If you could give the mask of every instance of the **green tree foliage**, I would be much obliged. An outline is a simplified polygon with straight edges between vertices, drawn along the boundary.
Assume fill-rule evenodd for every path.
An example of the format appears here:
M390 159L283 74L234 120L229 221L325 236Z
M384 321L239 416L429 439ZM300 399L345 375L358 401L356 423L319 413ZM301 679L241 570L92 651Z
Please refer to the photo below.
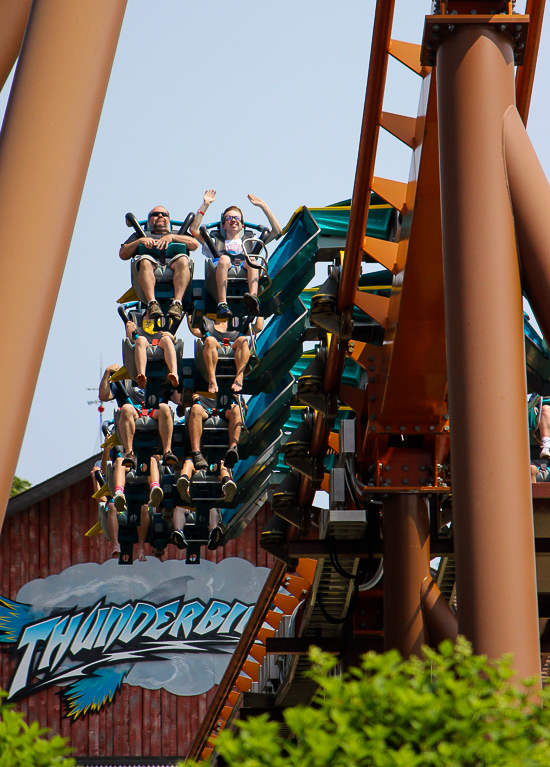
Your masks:
M64 756L72 750L66 746L65 739L58 735L49 740L42 736L48 731L40 728L37 722L27 725L22 714L16 712L10 706L0 703L0 767L72 767L76 764L74 758L68 758Z
M449 641L442 644L438 653L425 647L425 657L403 660L395 650L379 656L371 652L363 657L361 668L354 668L342 677L329 675L336 660L314 648L310 654L315 664L312 675L320 687L313 706L300 706L287 709L283 715L294 737L289 741L279 736L279 726L263 716L240 723L238 732L222 731L217 742L217 748L230 767L443 767L537 767L550 765L550 697L545 690L540 697L533 693L534 680L521 690L511 684L510 657L491 664L485 656L474 656L469 645L462 637L454 648Z
M19 478L20 477L15 476L13 481L12 486L10 493L10 498L28 489L32 486L32 483L27 480Z

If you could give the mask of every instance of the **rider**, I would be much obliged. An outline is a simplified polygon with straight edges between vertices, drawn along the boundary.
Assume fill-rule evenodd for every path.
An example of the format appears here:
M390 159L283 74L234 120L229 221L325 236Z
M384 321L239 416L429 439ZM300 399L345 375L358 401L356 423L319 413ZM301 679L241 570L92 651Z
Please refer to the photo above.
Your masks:
M127 338L134 344L135 361L137 372L136 382L139 388L145 388L147 381L146 375L147 349L153 340L157 341L159 347L163 350L167 371L167 379L173 387L177 387L179 383L177 372L177 362L175 348L176 339L170 332L155 328L156 320L151 320L147 310L142 314L133 310L129 313L130 321L125 324Z
M226 319L232 316L227 303L227 277L230 266L242 264L247 271L249 290L243 297L244 302L252 314L259 314L258 287L258 270L249 266L243 256L243 244L242 237L244 229L244 219L242 211L237 206L231 206L222 213L221 226L225 234L225 239L218 248L221 257L217 260L213 259L216 270L216 280L218 296L217 319ZM212 257L199 230L207 209L216 197L216 190L207 190L204 194L203 201L190 227L190 232L203 246L203 253L208 257ZM266 243L279 236L282 231L281 226L265 202L251 194L247 194L249 201L254 205L261 208L267 217L271 227Z
M143 238L134 233L121 245L119 255L122 260L129 260L134 256L138 271L138 279L148 304L149 319L155 320L163 317L162 311L158 303L155 299L155 270L159 265L159 261L151 254L137 255L140 244L149 249L155 248L164 252L170 243L180 243L186 245L188 250L195 250L198 246L197 240L188 235L180 235L171 232L170 215L164 206L155 206L148 215L148 222L149 234ZM190 279L189 259L187 255L179 253L166 260L166 265L173 270L174 297L166 316L178 321L183 318L182 300Z
M201 329L193 328L188 318L189 329L192 334L203 341L202 358L206 368L209 394L214 395L219 391L216 380L216 369L220 350L233 348L236 370L236 375L231 388L234 393L241 393L243 386L243 377L250 358L249 346L247 337L238 330L229 330L227 320L213 320L204 316ZM264 318L258 317L255 323L255 330L259 332L263 329Z
M139 389L133 391L135 402L123 402L117 394L115 387L109 380L110 376L121 367L115 363L109 366L104 373L99 388L99 399L104 402L117 399L120 409L120 415L118 425L118 429L125 453L122 457L122 465L132 469L136 469L136 460L133 450L133 440L135 432L135 421L144 414L137 403L144 401L144 393ZM149 409L145 414L157 421L164 452L162 463L166 465L175 465L178 460L171 450L173 424L171 410L167 403L161 402L158 409ZM126 399L133 399L129 395Z

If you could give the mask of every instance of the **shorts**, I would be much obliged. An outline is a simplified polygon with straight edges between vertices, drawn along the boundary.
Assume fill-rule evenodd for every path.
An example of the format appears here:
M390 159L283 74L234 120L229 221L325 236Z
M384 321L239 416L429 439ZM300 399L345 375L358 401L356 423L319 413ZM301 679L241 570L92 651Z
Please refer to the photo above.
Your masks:
M161 261L148 254L144 254L142 255L136 255L134 258L135 264L139 272L139 265L142 260L147 260L154 264L156 268L161 266ZM170 267L172 263L181 258L186 258L189 262L189 256L183 253L179 253L170 258L166 258L165 265L168 267Z
M528 413L529 425L529 431L532 432L538 429L539 424L540 412L540 408L544 405L550 405L550 397L541 397L537 403L533 407L529 407Z
M193 395L193 404L199 404L205 411L210 418L214 413L212 412L216 410L217 414L225 420L227 420L225 417L225 411L221 412L216 409L217 399L212 398L201 395ZM236 402L235 396L233 398L234 402Z
M231 261L231 268L239 269L242 267L247 269L247 264L245 260L238 255L222 254L224 255L228 255ZM215 258L211 257L214 267L217 267L220 258Z

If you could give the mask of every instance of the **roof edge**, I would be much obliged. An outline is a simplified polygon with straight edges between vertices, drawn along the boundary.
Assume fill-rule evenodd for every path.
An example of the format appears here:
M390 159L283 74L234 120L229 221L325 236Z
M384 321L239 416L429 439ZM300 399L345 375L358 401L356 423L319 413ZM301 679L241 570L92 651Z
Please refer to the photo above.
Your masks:
M11 498L8 503L6 513L6 517L11 516L39 502L70 485L74 484L88 476L96 461L101 459L103 453L99 453L95 455L41 483L26 490Z

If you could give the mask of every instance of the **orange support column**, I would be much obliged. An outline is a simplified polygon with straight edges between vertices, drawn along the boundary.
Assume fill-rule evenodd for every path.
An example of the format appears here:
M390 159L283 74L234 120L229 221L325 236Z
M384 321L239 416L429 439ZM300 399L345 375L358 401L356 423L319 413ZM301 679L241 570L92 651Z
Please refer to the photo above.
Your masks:
M503 117L514 98L514 59L510 37L473 21L459 26L442 40L437 56L437 74L445 303L451 437L453 512L457 574L458 630L473 642L474 651L495 658L509 652L514 654L514 665L520 679L540 674L540 665L532 506L531 500L521 288L513 222L503 155Z
M23 38L32 0L0 0L0 90L2 89L18 57Z
M2 314L17 330L13 338L17 348L9 374L5 364L0 383L0 400L3 406L3 436L0 449L0 525L3 519L63 272L125 10L126 0L34 0L0 138L0 207L4 221L0 262L0 303ZM37 459L46 445L36 445Z
M421 496L414 494L396 494L390 496L384 503L383 539L384 543L384 650L397 649L405 658L413 654L421 656L421 646L429 641L424 628L421 598L422 585L430 573L429 536L429 518L426 500Z

